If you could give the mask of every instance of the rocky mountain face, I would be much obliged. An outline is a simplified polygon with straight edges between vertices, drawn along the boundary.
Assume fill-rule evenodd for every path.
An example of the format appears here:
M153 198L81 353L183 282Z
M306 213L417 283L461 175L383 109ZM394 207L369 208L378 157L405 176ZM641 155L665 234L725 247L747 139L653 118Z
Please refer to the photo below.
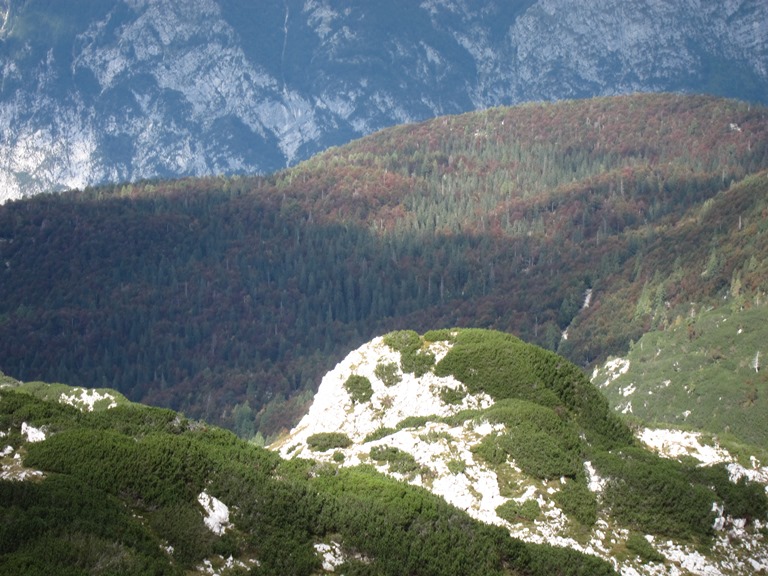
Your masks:
M532 464L529 440L547 431L557 444L568 434L563 428L555 434L555 419L536 431L546 410L540 402L520 401L519 395L531 392L519 383L527 380L521 357L528 354L533 366L545 361L529 350L520 349L511 341L492 345L496 352L490 358L482 340L494 338L491 333L473 333L471 346L461 342L461 333L454 333L442 341L427 333L416 345L421 347L416 354L397 344L405 333L393 333L377 338L350 353L323 380L308 413L290 433L271 447L285 458L308 458L334 466L370 465L385 474L433 492L479 520L506 528L517 539L566 547L608 560L621 575L750 575L768 569L768 548L760 519L755 523L731 515L715 497L704 496L704 508L711 505L704 547L690 539L690 533L625 517L614 499L618 486L636 482L629 474L633 457L646 460L642 481L632 489L663 492L665 501L653 514L674 516L675 498L666 486L644 484L656 468L678 459L686 461L695 475L722 465L725 484L754 482L762 492L768 482L768 469L753 457L744 467L718 443L693 432L639 428L632 448L612 447L611 453L622 455L626 477L606 467L605 455L596 445L594 432L582 430L581 460L571 473L557 464L559 451L539 445L535 451L542 461ZM546 400L563 421L579 422L578 412L567 397L588 394L572 381L567 392ZM513 362L518 382L502 377L503 389L491 390L492 375L502 375ZM592 517L571 499L581 489L580 503L592 500ZM602 419L600 408L587 408L582 398L582 409L590 412L593 423ZM468 364L457 370L444 370L445 365L457 366L456 355ZM639 497L650 511L655 498L647 494ZM697 492L700 488L687 482L681 488L684 493ZM510 438L521 450L498 443L499 438ZM485 390L472 384L474 377L489 387ZM663 473L668 478L677 475L673 466ZM662 456L654 461L651 452ZM544 385L552 386L557 376ZM614 433L618 444L622 434Z
M0 200L104 182L202 174L271 172L301 160L318 151L387 126L501 104L644 91L706 92L763 102L768 91L768 6L760 0L689 0L673 3L651 0L570 3L565 0L489 1L480 9L467 0L429 0L376 5L325 0L244 3L225 0L126 0L49 3L38 0L4 0L0 5Z

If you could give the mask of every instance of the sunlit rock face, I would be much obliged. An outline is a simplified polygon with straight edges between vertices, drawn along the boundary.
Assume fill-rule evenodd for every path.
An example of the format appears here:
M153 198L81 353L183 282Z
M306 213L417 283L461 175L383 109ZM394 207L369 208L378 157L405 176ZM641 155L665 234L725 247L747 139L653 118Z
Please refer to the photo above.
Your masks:
M124 0L95 3L87 10L73 11L62 5L8 0L0 5L0 200L54 190L142 178L273 171L304 159L320 150L388 126L502 104L646 91L706 92L757 101L768 95L768 5L760 0L677 2L646 0L571 3L565 0L489 1L481 9L466 0L426 0L422 2L372 5L326 0L237 3L214 0Z

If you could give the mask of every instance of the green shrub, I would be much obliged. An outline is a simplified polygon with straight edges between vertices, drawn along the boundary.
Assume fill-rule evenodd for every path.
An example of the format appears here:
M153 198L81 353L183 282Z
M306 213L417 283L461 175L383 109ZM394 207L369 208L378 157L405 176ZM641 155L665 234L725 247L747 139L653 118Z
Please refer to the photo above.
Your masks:
M79 414L79 410L71 406L42 400L24 392L4 389L0 395L0 429L5 431L9 428L19 429L23 422L38 427L46 425L49 430L54 430L74 416Z
M576 438L571 441L579 442L574 430L568 428L565 421L551 408L529 401L517 399L504 399L496 402L483 412L482 418L490 423L503 424L509 429L522 425L532 425L541 430L554 434L568 433Z
M741 477L736 483L732 483L725 489L723 494L725 513L735 518L744 518L749 523L756 519L765 522L768 515L768 497L763 486L759 483L750 481L745 477Z
M105 411L85 413L81 417L86 420L89 427L115 431L134 437L142 437L153 432L165 432L175 434L191 430L203 424L190 421L181 415L171 410L134 404L121 405Z
M643 561L650 562L665 562L665 557L656 550L653 547L642 534L633 531L629 536L626 545L628 549L638 555Z
M246 449L253 466L259 463L252 450L246 448L247 444L239 444L233 433L214 428L204 431L193 431L183 434L153 433L138 439L107 430L73 428L50 436L46 441L28 445L27 464L34 468L71 475L95 487L116 495L129 494L135 501L151 507L169 505L193 500L205 486L210 473L224 465L234 465L237 457L245 457Z
M461 405L467 394L466 388L462 386L455 388L447 386L440 387L439 395L443 403L450 405Z
M578 451L567 447L562 437L539 430L531 426L520 426L510 431L503 445L509 455L525 473L540 479L550 479L564 476L569 477L574 477L581 471L581 463Z
M608 480L602 494L603 504L609 508L616 519L641 532L683 538L696 537L709 538L712 534L712 525L714 518L712 503L716 495L711 488L696 481L678 461L664 459L641 448L628 448L616 453L599 452L593 455L593 463L601 476Z
M755 519L765 522L768 511L768 496L761 484L749 481L746 477L742 477L735 483L730 480L730 475L724 464L703 467L691 466L688 471L688 477L713 488L718 497L722 500L725 514L732 517L746 519L749 524Z
M496 512L499 517L513 524L522 521L532 522L540 516L541 512L540 506L536 500L529 499L521 503L510 500L502 504L496 508Z
M423 441L429 443L434 443L443 440L450 442L454 440L452 436L446 431L441 431L431 430L426 433L418 436Z
M404 373L410 373L418 377L422 376L431 370L435 364L435 359L434 354L426 350L422 350L422 339L416 332L409 330L391 332L384 336L384 342L392 349L400 352L401 358L401 368Z
M538 518L541 513L540 504L535 500L529 499L520 504L520 516L525 519L532 522Z
M397 364L393 362L387 363L378 363L375 369L375 374L388 388L396 385L402 381L402 377L399 372Z
M367 435L364 439L363 443L366 443L378 440L385 437L397 432L397 430L392 428L386 427L381 427Z
M397 429L400 430L407 428L418 428L423 426L428 422L437 420L438 418L434 416L408 416L396 425Z
M40 482L20 482L0 480L0 573L5 574L124 574L128 575L153 574L179 574L170 567L167 558L147 525L134 516L130 508L118 498L67 475L55 474Z
M447 462L448 469L452 474L456 475L465 472L466 468L466 464L463 460L459 459L452 459Z
M349 447L352 443L350 439L346 434L338 432L325 432L323 433L317 433L312 435L307 438L307 445L314 451L323 452L332 449Z
M392 349L401 353L410 350L418 350L421 346L421 337L415 331L409 330L402 330L388 333L383 338L384 343Z
M344 385L351 398L354 403L363 403L369 401L373 395L373 391L371 383L367 377L353 374L349 376Z
M333 454L332 458L334 462L339 463L343 463L345 460L345 456L342 452L338 451L337 451Z
M372 559L366 564L356 563L351 573L365 576L402 574L488 576L508 574L575 576L579 575L600 576L617 576L605 561L569 550L526 544L511 538L505 528L483 524L469 518L467 514L427 491L376 474L371 467L340 468L335 476L311 479L312 487L325 494L333 494L337 505L323 507L323 514L335 514L330 524L343 540L344 546Z
M483 411L475 409L464 409L452 415L441 417L439 421L453 427L463 425L466 421L475 419L481 415Z
M204 523L203 518L197 506L191 503L182 504L178 503L171 506L159 509L148 515L148 521L155 532L162 535L174 549L173 555L175 559L183 565L191 568L211 554L213 542L217 539Z
M491 434L483 438L480 443L472 447L471 452L483 460L492 467L496 467L506 462L508 457L508 452L500 435L495 435Z
M454 336L453 331L449 329L438 329L436 330L431 330L427 331L424 335L424 340L428 342L449 341L454 341Z
M433 370L437 376L452 376L464 384L470 393L485 392L497 401L512 398L526 401L554 409L564 417L578 424L589 442L603 449L608 449L631 445L633 441L632 433L609 408L607 402L578 367L553 353L523 342L511 335L476 329L466 329L458 332L453 346Z
M528 564L532 572L543 575L570 576L617 576L617 572L605 560L588 554L579 555L576 551L568 548L554 546L530 544L527 551L529 560Z
M533 370L528 360L526 346L520 342L500 340L490 335L486 341L473 339L468 342L464 341L464 331L461 331L456 343L435 367L435 373L440 376L453 376L465 385L471 393L486 392L496 400L507 398L519 398L547 404L556 403L557 398L548 393L547 388Z
M370 457L377 462L387 462L389 465L389 471L406 475L414 473L420 468L414 457L410 454L395 447L386 446L378 446L371 448Z
M420 377L431 371L435 363L435 357L433 353L429 351L419 350L401 353L401 367L404 373L412 373L415 377Z
M580 470L580 461L578 452L564 447L561 438L537 429L531 424L519 426L505 434L492 434L486 437L471 450L491 466L496 467L506 462L511 457L519 468L525 473L540 479L549 479L563 476L575 477Z
M556 503L567 516L577 521L584 526L589 527L593 525L597 519L597 501L596 497L583 482L569 480L558 492L553 495L553 498Z

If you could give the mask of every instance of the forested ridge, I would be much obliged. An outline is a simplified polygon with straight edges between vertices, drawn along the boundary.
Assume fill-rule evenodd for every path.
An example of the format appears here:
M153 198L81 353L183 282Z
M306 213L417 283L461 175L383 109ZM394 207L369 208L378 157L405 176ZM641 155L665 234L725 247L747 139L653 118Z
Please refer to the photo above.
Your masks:
M763 107L702 96L638 95L494 109L390 129L318 155L303 164L271 176L151 181L41 196L0 206L0 368L13 377L117 388L132 399L172 407L234 428L240 435L272 434L292 423L306 406L320 378L345 352L376 334L406 326L420 331L449 326L489 327L515 333L585 365L622 350L645 331L671 322L693 302L715 302L732 293L735 280L746 303L768 288L765 224L768 202L768 115Z

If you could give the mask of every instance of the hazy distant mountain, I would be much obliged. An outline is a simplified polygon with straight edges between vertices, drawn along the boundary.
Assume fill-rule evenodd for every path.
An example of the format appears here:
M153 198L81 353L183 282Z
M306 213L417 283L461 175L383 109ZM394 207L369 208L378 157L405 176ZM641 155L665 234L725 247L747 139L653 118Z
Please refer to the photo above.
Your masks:
M237 2L229 0L68 0L64 2L5 0L0 3L0 200L109 181L219 173L272 172L330 146L390 125L501 104L644 91L704 92L764 102L768 89L768 7L762 0L697 1L619 0L574 3L561 0L483 2L482 10L466 0L371 3L325 0Z

